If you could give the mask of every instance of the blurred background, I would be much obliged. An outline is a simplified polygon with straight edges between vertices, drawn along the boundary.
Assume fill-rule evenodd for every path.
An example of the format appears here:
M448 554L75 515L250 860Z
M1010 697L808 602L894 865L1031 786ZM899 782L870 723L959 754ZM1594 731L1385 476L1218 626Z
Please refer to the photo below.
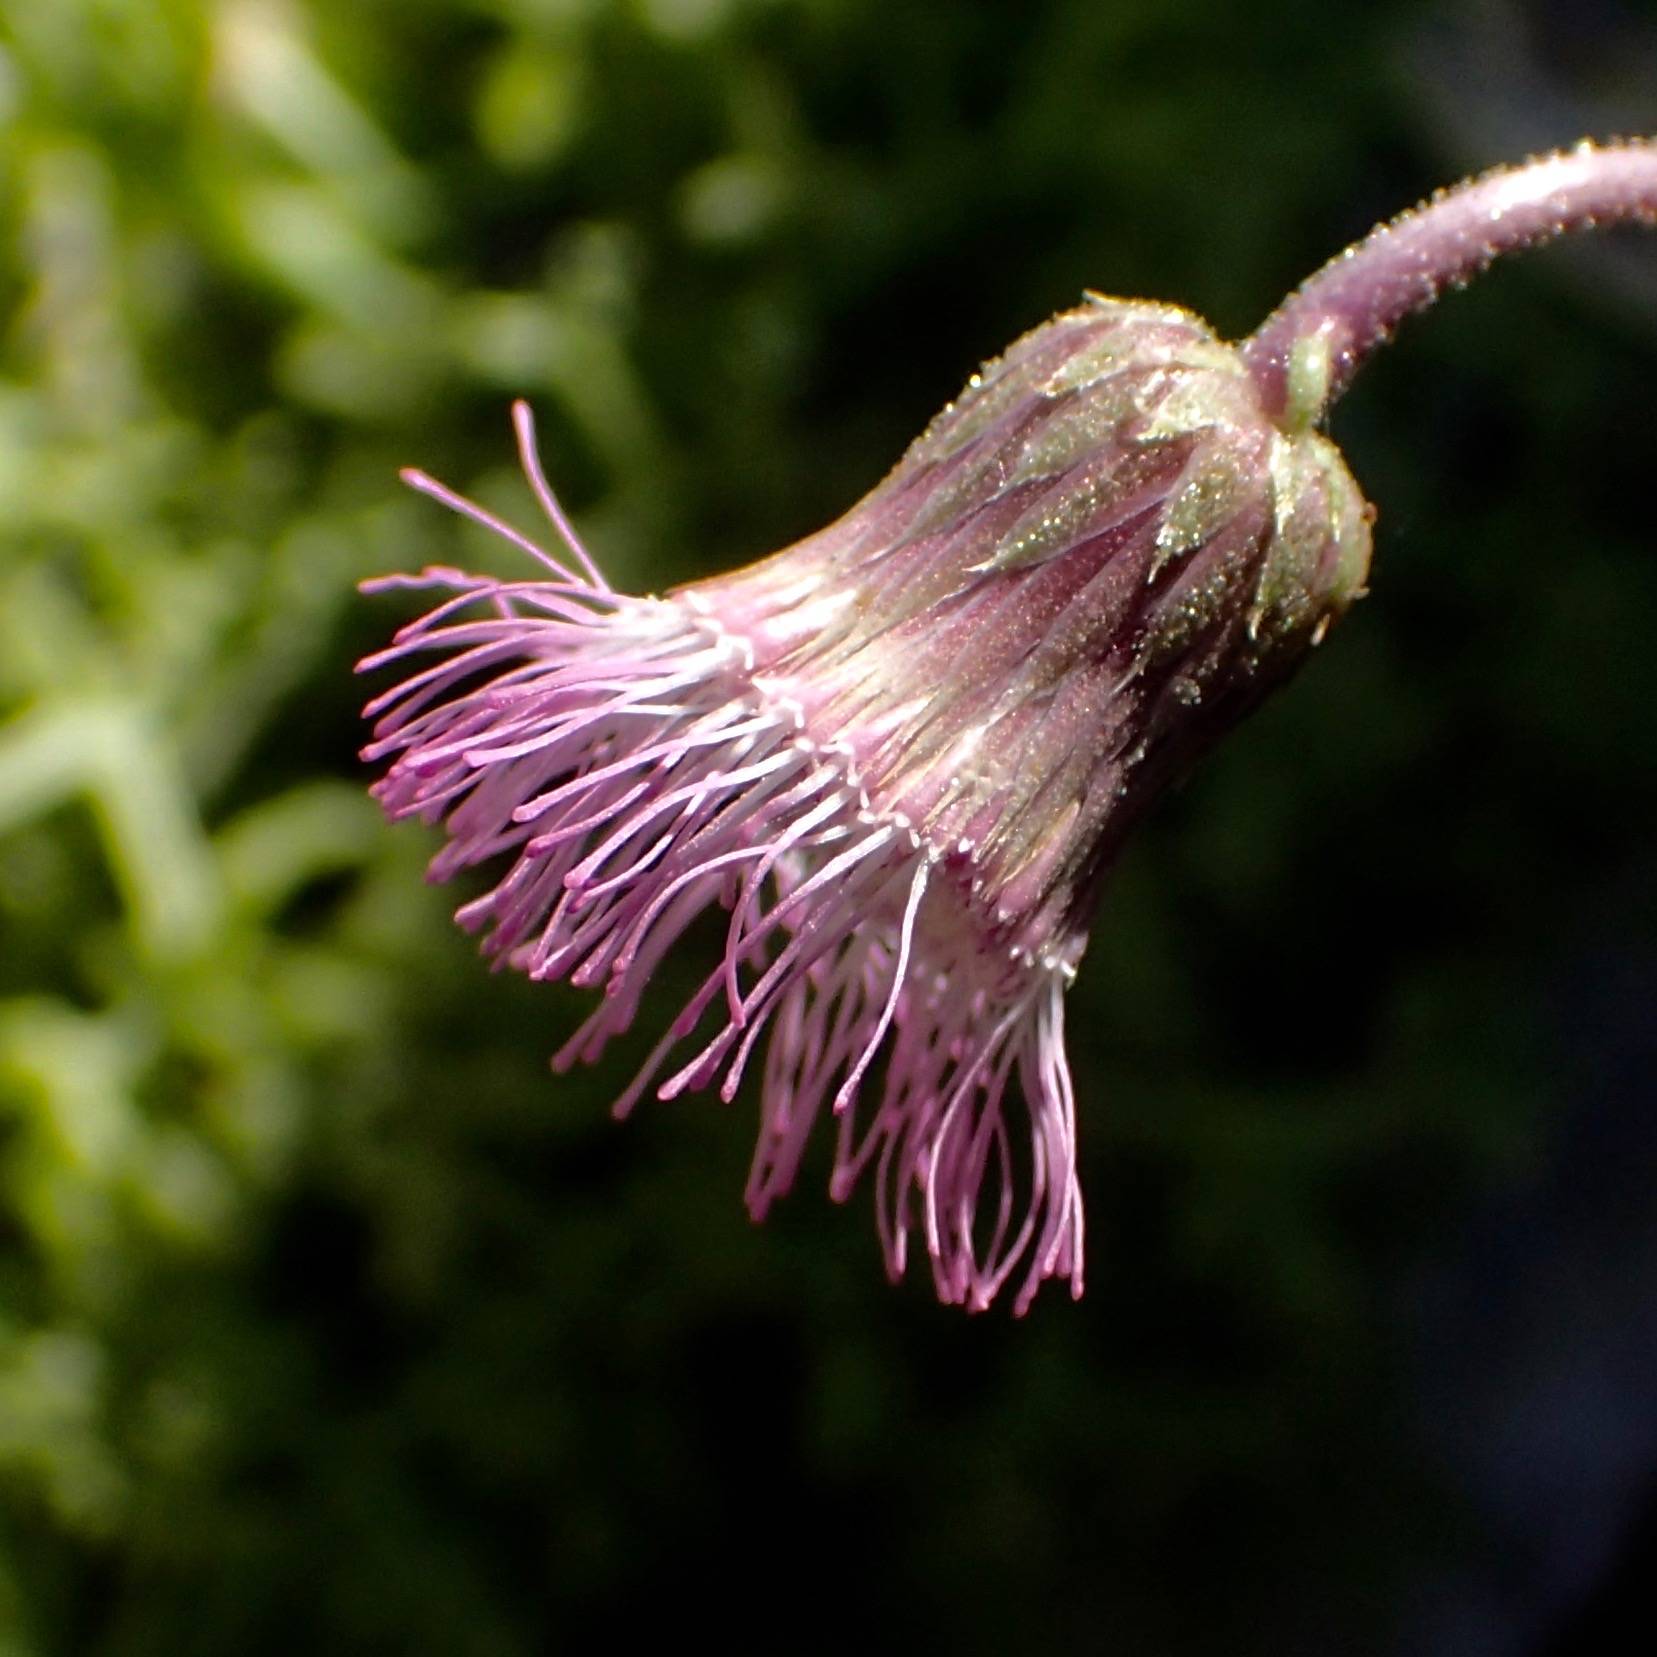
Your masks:
M1087 288L1186 302L1237 336L1326 255L1443 181L1583 135L1657 130L1657 11L1622 1L1379 3L1333 15L1324 0L169 0L0 0L0 1653L536 1652L641 1634L651 1615L784 1646L1177 1653L1608 1654L1657 1557L1657 1029L1656 656L1657 240L1615 236L1512 261L1408 330L1338 409L1333 431L1380 512L1373 591L1300 678L1151 820L1111 886L1071 1011L1091 1234L1088 1296L970 1320L882 1277L868 1200L826 1201L826 1157L763 1230L740 1207L754 1106L694 1099L607 1119L640 1040L590 1076L546 1072L584 997L485 973L421 874L431 835L383 827L364 796L352 664L410 611L353 583L433 559L511 569L510 554L394 484L416 462L528 523L506 418L512 395L535 400L550 473L616 583L645 590L752 558L819 526L864 492L977 362Z

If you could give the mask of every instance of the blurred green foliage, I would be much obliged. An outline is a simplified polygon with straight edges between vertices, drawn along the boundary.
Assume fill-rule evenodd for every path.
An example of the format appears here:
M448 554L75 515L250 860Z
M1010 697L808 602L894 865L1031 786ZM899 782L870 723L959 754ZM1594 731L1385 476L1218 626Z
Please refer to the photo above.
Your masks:
M1382 511L1377 590L1306 676L1161 817L1112 890L1075 1010L1095 1262L1085 1303L1044 1302L1025 1326L967 1322L881 1283L868 1214L804 1191L760 1234L740 1214L744 1113L687 1103L611 1125L603 1106L628 1064L554 1083L543 1063L581 998L484 975L420 876L427 838L383 828L361 792L351 664L399 619L354 581L438 558L509 568L508 555L391 484L414 461L522 517L504 414L513 394L536 401L553 477L617 583L645 590L787 542L854 500L977 360L1087 287L1183 300L1239 333L1323 255L1461 166L1410 90L1413 6L1377 5L1332 26L1316 0L1219 11L1202 0L362 0L0 0L0 1013L0 1652L529 1651L631 1626L654 1604L735 1620L781 1592L801 1649L883 1634L1001 1652L1035 1636L1114 1651L1364 1649L1411 1572L1471 1548L1469 1522L1407 1430L1405 1331L1389 1300L1487 1187L1545 1160L1550 1121L1571 1102L1546 1011L1573 954L1651 937L1649 709L1655 704L1650 317L1596 302L1595 267L1549 256L1419 325L1337 425Z

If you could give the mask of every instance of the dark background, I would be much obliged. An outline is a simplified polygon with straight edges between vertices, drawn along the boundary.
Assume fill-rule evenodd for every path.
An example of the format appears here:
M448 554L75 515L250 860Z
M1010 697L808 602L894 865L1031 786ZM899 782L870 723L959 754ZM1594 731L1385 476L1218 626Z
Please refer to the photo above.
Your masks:
M973 1320L882 1281L867 1198L828 1204L825 1159L763 1230L740 1207L754 1106L691 1100L607 1119L638 1040L596 1074L550 1080L544 1065L584 998L486 974L419 877L430 836L383 827L363 797L351 666L407 609L353 594L357 577L445 557L509 569L511 557L393 486L394 467L416 462L528 520L505 419L512 394L535 399L551 475L614 579L642 591L760 555L831 518L866 489L976 362L1087 288L1182 301L1239 335L1326 255L1442 182L1580 136L1657 129L1657 14L1634 4L872 0L0 0L0 1232L0 1652L538 1652L635 1636L657 1615L732 1644L1183 1653L1607 1654L1657 1555L1657 1121L1651 1109L1657 955L1657 559L1657 242L1610 236L1510 262L1408 329L1337 410L1332 431L1379 511L1373 590L1300 678L1153 817L1110 887L1071 1012L1089 1213L1089 1293ZM655 1017L698 965L673 962Z

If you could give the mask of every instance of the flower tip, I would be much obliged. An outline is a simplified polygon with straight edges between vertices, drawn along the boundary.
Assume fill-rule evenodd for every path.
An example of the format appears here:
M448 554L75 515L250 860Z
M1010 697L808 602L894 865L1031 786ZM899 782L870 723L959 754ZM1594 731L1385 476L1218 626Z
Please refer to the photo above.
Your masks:
M404 572L395 572L388 574L366 577L358 581L357 590L367 596L376 596L386 593L410 588L422 583L421 578ZM358 665L359 670L391 659L390 653L382 651L364 658Z

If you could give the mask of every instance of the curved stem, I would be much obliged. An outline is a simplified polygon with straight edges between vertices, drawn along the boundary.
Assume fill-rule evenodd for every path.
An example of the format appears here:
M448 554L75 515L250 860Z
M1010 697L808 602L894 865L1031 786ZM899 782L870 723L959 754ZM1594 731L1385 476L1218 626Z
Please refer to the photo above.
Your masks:
M1243 343L1242 352L1268 414L1294 427L1320 422L1370 354L1404 318L1432 304L1447 287L1460 285L1504 253L1529 247L1571 231L1630 221L1657 223L1657 141L1635 140L1598 146L1586 140L1571 149L1498 169L1446 190L1377 229L1312 275Z

